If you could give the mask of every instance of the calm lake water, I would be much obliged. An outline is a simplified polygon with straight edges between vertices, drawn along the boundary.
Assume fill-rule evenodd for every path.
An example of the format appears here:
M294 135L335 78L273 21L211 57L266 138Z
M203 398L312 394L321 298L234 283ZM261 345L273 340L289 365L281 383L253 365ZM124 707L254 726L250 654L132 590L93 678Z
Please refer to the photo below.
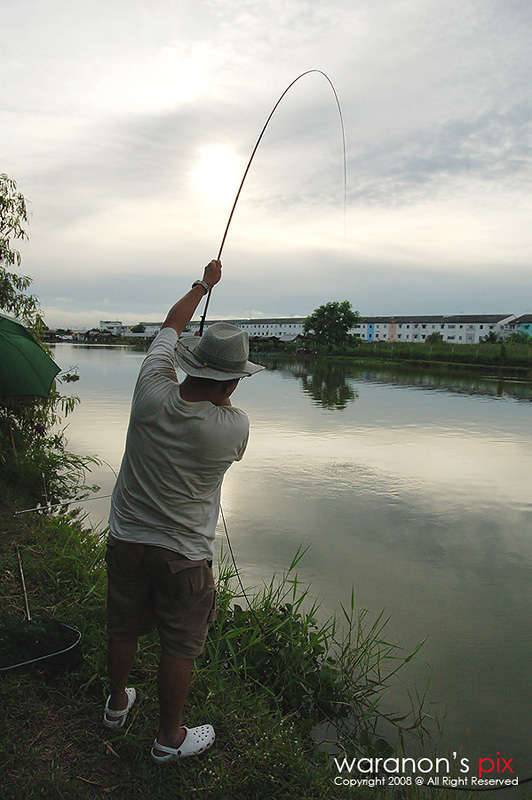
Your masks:
M265 371L241 382L232 400L249 414L252 430L246 458L231 467L224 482L223 506L237 560L246 586L257 585L287 567L299 546L310 548L297 569L302 583L312 583L311 595L321 599L324 617L349 603L353 586L357 608L368 609L373 620L384 608L389 639L410 650L428 636L418 658L404 668L405 686L397 686L386 698L390 706L406 708L406 688L423 690L430 676L429 696L444 724L446 746L475 760L479 756L513 758L514 773L523 778L532 773L531 723L532 555L532 385L486 378L428 376L417 373L271 362ZM56 346L55 358L63 369L79 364L80 381L68 387L83 400L70 418L66 436L73 452L97 455L109 463L94 471L92 480L108 495L121 462L132 390L143 355L119 348L64 345ZM92 523L106 525L109 499L86 504ZM223 543L223 530L219 529L218 549Z

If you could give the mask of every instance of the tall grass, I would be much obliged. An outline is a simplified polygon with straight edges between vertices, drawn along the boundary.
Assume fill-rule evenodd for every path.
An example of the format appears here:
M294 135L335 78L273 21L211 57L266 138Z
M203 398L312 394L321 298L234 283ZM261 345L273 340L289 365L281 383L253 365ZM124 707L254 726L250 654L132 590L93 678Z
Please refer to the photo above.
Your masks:
M223 557L218 568L219 608L203 655L196 663L194 680L186 709L186 724L213 723L217 732L217 745L199 760L189 759L170 770L154 769L147 756L155 731L158 711L156 681L159 647L156 635L142 637L131 679L140 696L123 733L103 731L100 717L108 688L105 672L105 538L83 528L83 521L40 515L16 524L23 527L0 541L0 570L5 577L2 590L5 617L21 618L23 608L16 573L15 542L21 543L31 613L46 613L82 631L83 661L66 675L50 676L34 668L29 672L4 673L0 690L5 725L0 736L0 759L5 797L19 797L22 785L28 800L42 796L80 798L108 795L123 797L198 797L245 800L319 798L326 800L342 796L342 790L334 787L326 752L316 746L316 726L325 721L328 734L345 753L387 754L391 746L378 735L383 713L380 707L390 678L415 654L405 655L387 641L383 616L370 623L368 613L357 614L353 600L340 619L319 622L319 608L297 577L297 566L304 553L298 553L285 573L250 594L251 609L237 586L234 568ZM394 720L397 725L420 727L416 713L408 721ZM376 791L351 795L378 798ZM6 515L1 522L7 533Z
M493 344L486 343L472 344L459 343L455 345L447 342L431 344L416 342L364 342L350 345L346 348L333 351L332 355L344 355L369 359L380 359L419 362L438 362L461 365L476 366L513 367L525 370L532 368L532 344L520 344L508 342Z
M224 682L237 676L244 685L263 693L282 714L293 714L305 735L322 723L328 723L327 737L332 736L337 747L347 753L368 752L368 747L383 754L390 753L392 748L379 733L379 725L384 719L402 732L423 734L424 698L415 709L411 702L406 712L390 716L381 709L381 701L392 680L419 651L422 643L409 653L404 653L399 646L388 641L386 634L387 620L382 612L372 622L368 610L357 611L352 593L349 608L341 607L341 617L334 615L319 623L319 603L309 601L309 587L302 586L295 569L305 552L299 550L281 578L273 577L262 589L251 594L235 587L235 568L224 558L220 565L218 616L211 629L203 659L203 668L214 676L219 691L223 692Z

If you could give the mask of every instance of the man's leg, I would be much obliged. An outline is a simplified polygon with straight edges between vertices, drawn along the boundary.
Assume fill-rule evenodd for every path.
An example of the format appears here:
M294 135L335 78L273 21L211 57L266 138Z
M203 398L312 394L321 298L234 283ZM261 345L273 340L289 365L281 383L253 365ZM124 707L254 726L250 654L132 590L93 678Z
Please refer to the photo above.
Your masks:
M215 598L215 589L211 566L204 560L195 563L175 552L153 547L149 551L153 582L157 624L162 650L158 673L158 686L160 715L157 741L161 746L179 749L187 733L182 727L182 716L191 681L193 662L202 652L207 634L209 621L213 613ZM167 755L154 747L152 752L155 757Z
M109 702L109 709L117 711L125 709L127 705L127 696L125 690L136 655L137 649L138 637L127 641L119 641L111 638L108 640L107 661L108 673L111 683L111 694Z
M190 685L193 661L188 659L181 659L173 657L163 652L160 660L158 674L158 689L160 712L160 717L157 741L163 745L176 748L180 746L185 736L185 732L181 727L183 710ZM165 755L160 752L155 748L155 755Z

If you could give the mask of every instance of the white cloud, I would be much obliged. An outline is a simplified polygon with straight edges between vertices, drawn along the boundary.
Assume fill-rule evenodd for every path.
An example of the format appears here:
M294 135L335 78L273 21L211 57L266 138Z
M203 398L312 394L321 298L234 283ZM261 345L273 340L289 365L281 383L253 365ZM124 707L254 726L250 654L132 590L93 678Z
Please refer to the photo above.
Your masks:
M461 303L464 310L495 309L503 296L513 312L529 291L531 178L530 4L513 0L502 5L492 0L318 1L190 0L109 4L96 0L82 6L61 0L31 1L5 8L3 23L8 34L3 47L3 167L32 202L31 241L24 249L24 271L33 275L44 304L54 308L54 296L68 296L69 314L100 308L97 298L106 295L119 313L156 310L198 273L198 266L217 253L232 201L228 190L226 205L199 197L190 179L203 148L223 143L244 166L260 129L280 93L300 73L313 67L329 72L340 96L347 134L349 204L344 258L341 130L332 92L321 75L309 75L292 88L277 110L248 176L227 240L225 287L220 286L215 314L239 315L260 303L262 313L304 314L329 297L319 295L340 284L342 295L373 304L403 303L405 286L414 287L418 304L435 304L437 279L446 284L439 301ZM488 278L477 298L479 275ZM445 306L432 311L453 312L458 308ZM395 313L414 310L395 305Z

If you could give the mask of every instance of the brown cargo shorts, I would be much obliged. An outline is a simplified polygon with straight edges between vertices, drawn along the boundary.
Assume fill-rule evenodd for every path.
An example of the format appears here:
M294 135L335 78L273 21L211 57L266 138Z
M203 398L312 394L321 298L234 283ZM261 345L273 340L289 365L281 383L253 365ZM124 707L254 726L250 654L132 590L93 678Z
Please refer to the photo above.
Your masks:
M157 627L163 652L176 658L192 660L202 653L209 626L216 613L216 590L212 570L212 561L194 561L164 547L130 542L125 542L109 537L106 555L108 581L107 598L107 637L123 642L150 633Z

